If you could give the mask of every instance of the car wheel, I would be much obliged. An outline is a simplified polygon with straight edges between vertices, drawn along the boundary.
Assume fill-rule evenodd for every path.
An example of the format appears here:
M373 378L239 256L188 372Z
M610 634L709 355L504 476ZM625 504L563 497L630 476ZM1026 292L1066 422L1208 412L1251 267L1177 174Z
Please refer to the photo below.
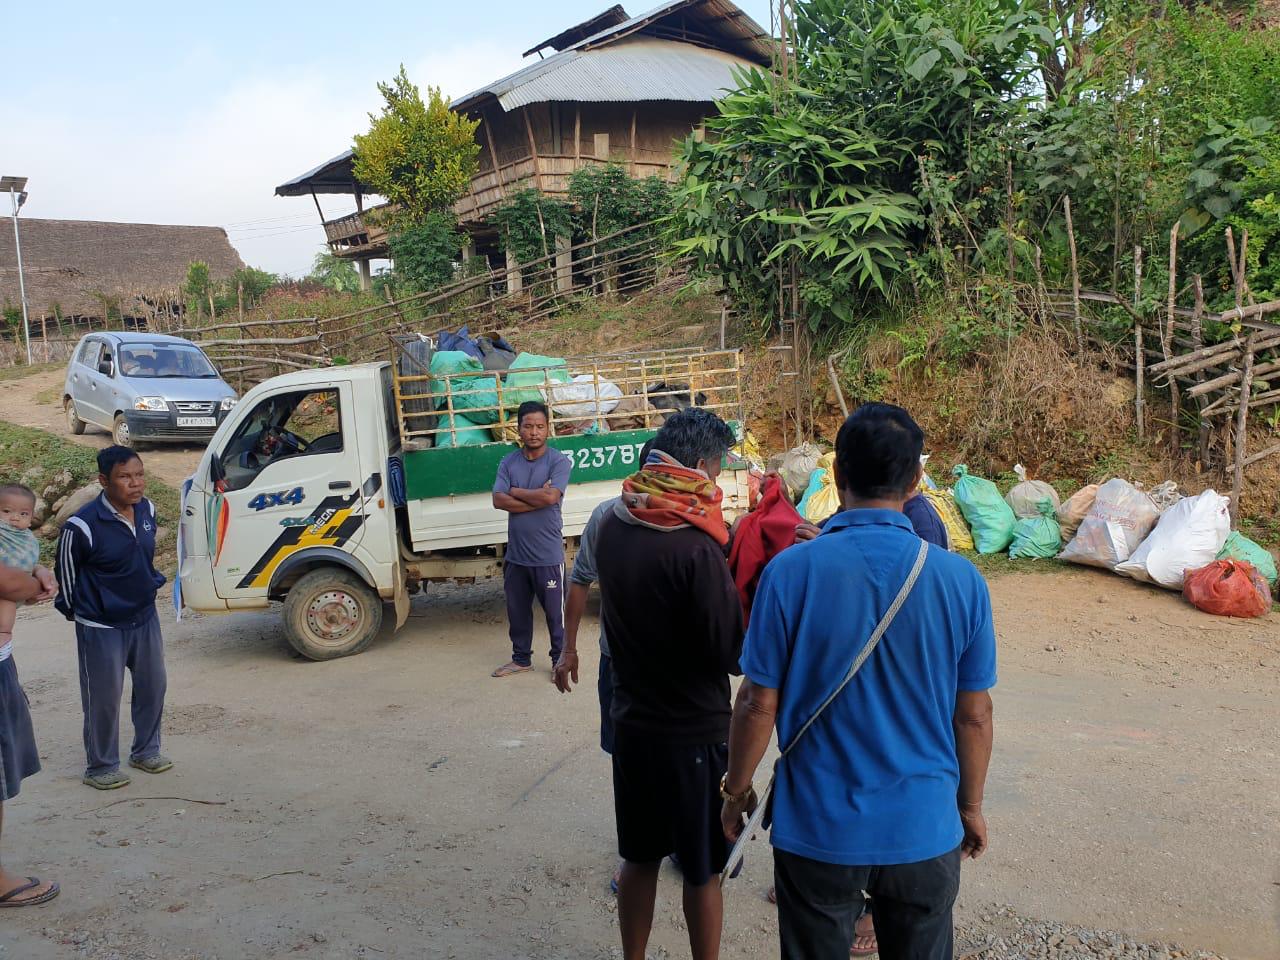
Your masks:
M68 397L64 402L64 410L68 429L71 434L76 435L83 435L87 426L84 421L80 419L75 409L74 401Z
M297 652L312 660L323 661L360 653L368 647L379 631L383 617L383 604L378 595L360 578L350 571L335 567L323 567L305 574L290 588L285 600L284 613L287 639Z
M129 426L123 414L119 414L115 417L112 432L113 442L117 445L129 448L134 446Z

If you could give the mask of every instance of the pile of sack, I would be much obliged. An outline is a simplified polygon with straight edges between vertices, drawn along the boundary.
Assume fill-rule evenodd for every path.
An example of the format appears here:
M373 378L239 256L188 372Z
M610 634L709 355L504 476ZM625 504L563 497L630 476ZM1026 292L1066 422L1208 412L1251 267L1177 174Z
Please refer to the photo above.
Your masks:
M1191 497L1181 495L1171 481L1149 490L1120 478L1084 487L1063 503L1052 485L1028 478L1021 464L1014 468L1020 480L1004 498L991 481L971 475L963 465L955 467L956 482L951 493L971 531L977 552L987 554L1008 550L1011 558L1059 558L1065 561L1107 569L1137 580L1179 591L1198 608L1217 614L1245 617L1258 617L1269 611L1278 576L1275 559L1267 550L1230 528L1229 500L1212 489Z
M1211 489L1195 496L1183 496L1170 481L1149 490L1120 478L1083 487L1064 502L1052 484L1031 478L1020 463L1013 469L1019 480L1005 496L992 481L972 474L964 464L953 468L954 486L941 490L925 472L918 495L945 528L950 549L993 554L1007 551L1011 559L1059 559L1110 570L1134 579L1182 592L1188 601L1208 613L1253 618L1269 612L1278 577L1275 557L1268 551L1230 527L1229 500ZM834 455L806 442L772 462L803 518L818 525L841 509L834 473Z
M545 403L552 409L557 435L596 433L644 428L647 413L650 426L660 426L670 412L705 401L704 395L691 396L688 383L651 384L646 394L626 395L617 384L588 374L571 375L566 359L518 351L500 335L472 337L465 326L455 333L443 329L434 338L422 337L407 344L399 365L401 376L422 376L425 370L438 379L405 383L401 400L414 416L414 429L435 430L434 446L448 447L518 440L515 410L529 399Z

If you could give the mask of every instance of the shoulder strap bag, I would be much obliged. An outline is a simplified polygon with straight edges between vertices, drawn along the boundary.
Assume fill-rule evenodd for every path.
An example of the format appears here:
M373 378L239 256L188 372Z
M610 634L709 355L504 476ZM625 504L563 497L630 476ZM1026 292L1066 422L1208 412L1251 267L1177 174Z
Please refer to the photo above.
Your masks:
M774 765L769 782L758 798L757 806L730 853L720 880L722 886L740 866L744 856L746 845L763 826L767 826L766 817L770 816L772 795L779 765L785 760L812 726L847 686L874 650L910 595L925 564L928 552L928 544L921 540L920 547L911 570L893 602L878 623L871 635L855 656L841 681L828 697L824 700L783 749Z

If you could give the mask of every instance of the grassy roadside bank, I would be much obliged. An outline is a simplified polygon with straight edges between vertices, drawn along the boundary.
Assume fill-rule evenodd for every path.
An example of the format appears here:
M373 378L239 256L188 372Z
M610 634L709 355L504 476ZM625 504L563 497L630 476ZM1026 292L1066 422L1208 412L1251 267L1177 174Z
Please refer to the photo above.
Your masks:
M0 420L0 482L24 483L39 495L64 470L71 478L70 490L74 490L97 479L96 449L75 443L42 430L16 425ZM147 495L155 505L163 538L157 545L156 566L167 574L176 566L176 527L179 511L179 495L177 490L153 478L147 481ZM41 539L42 562L51 565L56 541Z

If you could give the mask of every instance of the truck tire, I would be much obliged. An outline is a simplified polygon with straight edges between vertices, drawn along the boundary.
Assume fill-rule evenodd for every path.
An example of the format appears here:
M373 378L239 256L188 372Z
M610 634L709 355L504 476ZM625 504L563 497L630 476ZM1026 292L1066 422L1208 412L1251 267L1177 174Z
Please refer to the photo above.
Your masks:
M70 433L77 436L85 434L86 424L78 415L75 408L74 401L69 397L65 399L64 408L67 426Z
M286 634L291 645L299 654L312 660L320 661L358 654L368 647L380 629L383 617L383 601L357 574L335 566L328 566L306 573L289 589L284 606Z

